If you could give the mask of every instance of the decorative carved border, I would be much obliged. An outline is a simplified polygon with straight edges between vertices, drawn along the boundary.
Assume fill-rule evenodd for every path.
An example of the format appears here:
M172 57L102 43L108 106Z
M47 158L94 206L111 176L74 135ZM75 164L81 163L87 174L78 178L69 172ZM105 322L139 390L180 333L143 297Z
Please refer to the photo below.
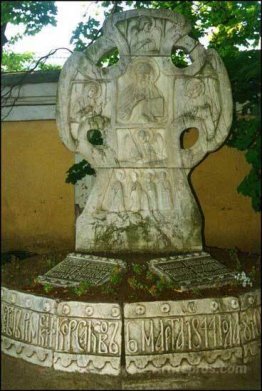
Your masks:
M190 300L125 303L123 311L118 303L91 303L55 300L1 287L1 297L2 351L6 354L41 366L52 367L58 370L73 372L88 372L120 376L121 365L122 327L124 327L124 335L126 371L131 374L147 372L160 373L164 371L177 372L194 367L201 368L225 367L229 365L245 364L257 358L260 349L261 311L260 289L253 290L237 297L225 297Z

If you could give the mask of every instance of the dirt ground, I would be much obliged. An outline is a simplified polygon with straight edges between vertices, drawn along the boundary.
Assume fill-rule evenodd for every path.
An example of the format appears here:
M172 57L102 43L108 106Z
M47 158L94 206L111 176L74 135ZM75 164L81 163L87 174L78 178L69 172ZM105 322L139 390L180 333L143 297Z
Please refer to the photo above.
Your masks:
M4 390L104 390L203 390L261 390L260 361L256 362L246 369L246 373L241 372L233 373L229 369L228 373L211 373L203 373L200 375L149 375L138 375L134 376L128 375L123 371L122 376L114 377L114 376L74 373L68 373L38 366L27 362L21 359L18 359L2 354L1 363L1 389Z
M11 289L17 289L26 292L45 296L56 299L92 302L129 302L163 300L173 300L194 299L206 297L218 297L224 295L235 295L250 290L250 286L243 287L239 284L237 285L231 284L226 286L209 289L192 289L191 291L183 292L167 285L158 277L149 272L146 263L148 260L161 257L161 254L124 254L117 257L127 262L127 272L122 275L112 276L110 282L101 287L88 286L90 287L83 286L78 289L74 288L53 288L47 284L43 286L36 281L37 277L45 273L66 257L67 253L52 253L44 255L28 254L22 256L18 254L2 254L2 285ZM259 254L242 253L236 250L231 250L212 248L206 248L205 250L232 270L245 271L247 275L251 277L253 283L252 288L259 286L260 280L260 258ZM99 253L98 255L112 257L112 254Z

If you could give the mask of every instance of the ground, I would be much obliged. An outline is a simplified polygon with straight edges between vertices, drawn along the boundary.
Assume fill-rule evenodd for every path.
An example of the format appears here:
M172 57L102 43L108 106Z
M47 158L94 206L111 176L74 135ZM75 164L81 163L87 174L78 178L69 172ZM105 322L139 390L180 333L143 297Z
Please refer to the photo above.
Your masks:
M123 373L123 378L104 375L100 376L92 374L68 373L38 366L27 362L21 359L18 359L2 354L1 366L2 390L70 390L74 389L83 390L140 390L144 389L163 390L233 390L261 390L260 366L259 361L247 368L246 374L240 373L235 374L231 372L221 375L221 373L215 374L204 373L200 375L189 375L155 375L152 379L151 375L143 375L131 376Z
M202 290L194 289L189 292L182 292L169 286L158 277L149 272L146 265L146 261L157 257L161 257L161 254L142 254L138 255L132 254L118 254L117 258L122 259L128 263L127 272L123 275L116 273L112 274L110 282L101 287L93 287L83 284L78 288L53 288L48 284L42 285L36 282L36 278L49 270L66 257L66 253L53 253L42 255L34 254L23 259L19 253L2 255L2 285L8 288L21 290L27 292L63 300L69 300L91 302L129 302L163 300L173 300L194 299L208 297L230 296L246 292L251 289L249 284L244 288L241 284ZM260 278L260 256L256 254L246 253L242 253L235 249L230 250L214 248L206 248L204 249L232 270L244 271L252 280L252 288L259 286ZM99 253L102 256L113 257L112 254Z

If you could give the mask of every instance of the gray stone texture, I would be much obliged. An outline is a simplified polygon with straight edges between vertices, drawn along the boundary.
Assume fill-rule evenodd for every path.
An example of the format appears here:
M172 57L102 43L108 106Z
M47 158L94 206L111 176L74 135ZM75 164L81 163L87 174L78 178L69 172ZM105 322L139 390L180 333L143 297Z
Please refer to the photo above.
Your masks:
M260 317L261 313L260 290L254 290L238 297L227 297L174 301L161 301L137 303L125 303L123 312L119 303L92 303L54 300L5 288L1 288L1 315L2 351L6 354L42 366L69 372L96 373L105 375L120 376L123 363L128 374L175 372L220 368L246 364L259 358L261 323ZM121 363L122 343L124 348L125 361Z
M61 139L70 150L84 157L96 170L96 177L84 207L76 221L76 251L82 252L95 251L131 251L135 252L170 251L185 252L202 251L201 214L188 182L190 171L209 153L216 150L227 137L232 122L232 101L230 85L225 67L214 49L205 50L203 46L188 35L192 28L183 16L168 10L154 10L140 9L112 15L104 23L102 36L83 52L74 52L61 70L58 89L57 122ZM171 62L171 51L177 48L183 49L191 58L192 64L184 68L178 68ZM199 135L197 142L190 148L182 149L180 139L185 130L193 127L198 129ZM104 54L116 48L119 52L119 62L104 69L96 65ZM104 143L97 145L92 144L92 137L98 129Z

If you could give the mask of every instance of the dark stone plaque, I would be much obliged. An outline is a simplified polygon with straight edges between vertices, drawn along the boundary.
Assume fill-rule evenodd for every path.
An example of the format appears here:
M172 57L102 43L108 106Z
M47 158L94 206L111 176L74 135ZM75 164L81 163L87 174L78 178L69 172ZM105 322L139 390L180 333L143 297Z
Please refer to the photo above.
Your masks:
M108 281L112 272L116 267L120 267L124 271L126 267L125 262L117 259L111 259L92 255L71 253L61 262L53 268L43 275L38 277L38 282L43 284L50 283L51 285L64 287L69 286L78 286L82 281L88 282L92 285L101 285Z
M169 282L173 282L175 286L182 290L188 290L194 288L207 288L224 285L229 283L236 282L235 276L235 272L231 271L224 265L207 253L203 252L199 252L197 253L193 253L156 259L149 261L149 269L153 272L164 278Z

